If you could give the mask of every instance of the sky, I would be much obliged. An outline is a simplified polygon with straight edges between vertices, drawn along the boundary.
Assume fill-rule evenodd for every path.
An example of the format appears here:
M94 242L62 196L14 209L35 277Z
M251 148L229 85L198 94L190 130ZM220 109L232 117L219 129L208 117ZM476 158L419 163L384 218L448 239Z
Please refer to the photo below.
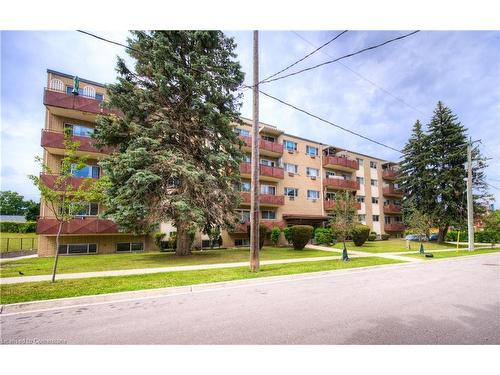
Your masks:
M429 122L436 104L440 100L452 109L474 140L480 139L482 153L490 158L486 182L500 189L500 31L421 31L413 36L295 76L262 85L263 91L335 123L400 150L409 137L413 125L418 118L424 125ZM41 156L40 137L44 122L45 109L42 100L47 68L108 84L115 81L116 56L123 56L131 64L125 49L73 31L3 31L0 36L1 64L0 84L1 88L1 190L15 190L29 199L38 199L39 193L26 176L41 172L34 156ZM398 161L398 153L347 133L260 95L260 121L275 125L288 133L384 159ZM259 34L259 65L261 78L267 77L299 59L337 35L341 31L264 31ZM324 62L404 34L409 31L349 31L288 71L290 72ZM252 31L224 31L238 43L236 51L245 75L245 84L252 84ZM244 90L241 110L242 116L252 118L252 96L250 90ZM92 31L97 34L125 44L127 31ZM498 207L500 200L500 190L492 188Z

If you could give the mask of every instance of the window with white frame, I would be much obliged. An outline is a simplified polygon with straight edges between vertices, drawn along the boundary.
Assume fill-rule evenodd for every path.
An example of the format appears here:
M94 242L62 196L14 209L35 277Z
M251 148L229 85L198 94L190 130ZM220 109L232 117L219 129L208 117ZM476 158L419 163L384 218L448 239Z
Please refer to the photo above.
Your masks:
M391 222L391 220L389 216L385 216L384 219L385 224L390 224Z
M361 222L365 222L366 220L366 215L364 214L359 214L358 217L358 221Z
M240 191L243 192L250 192L251 188L251 183L248 181L242 181L240 185Z
M276 195L276 187L271 185L260 184L260 193L263 194L272 195Z
M120 243L116 243L116 252L126 252L143 251L144 249L144 244L141 242L124 242Z
M297 197L298 195L298 190L297 188L289 187L285 187L284 190L284 195L291 197Z
M237 128L234 129L234 130L236 134L241 135L239 136L244 136L249 137L250 135L250 131L245 129Z
M276 211L272 210L262 210L261 213L261 218L267 220L275 220L276 218Z
M84 243L82 244L69 244L59 245L58 252L60 254L88 254L97 253L97 244L93 243Z
M64 85L62 81L58 79L54 78L50 80L49 88L52 90L57 91L64 91Z
M297 149L297 143L289 140L285 140L283 141L284 149L286 149L288 151L296 151Z
M238 221L242 224L247 223L250 221L250 210L236 210L236 214L238 215L240 220Z
M261 138L262 140L274 143L276 140L276 138L271 136L266 135L262 135Z
M357 160L358 164L360 167L364 165L364 160L359 158L355 159Z
M371 179L371 186L376 186L374 187L378 186L378 183L376 179Z
M74 163L71 168L71 174L76 177L89 178L99 178L100 176L100 167L95 165L86 165L82 168L78 169L76 165Z
M358 203L364 203L365 201L365 196L359 195L356 198Z
M378 197L372 197L372 204L378 204L379 202L379 201Z
M307 167L306 170L306 175L309 177L318 177L319 175L319 169Z
M307 199L312 200L319 199L320 195L320 192L315 190L307 190Z
M263 165L271 167L275 167L275 162L271 160L265 159L260 159L260 164Z
M375 222L379 222L379 215L372 215L372 221Z
M83 96L93 98L95 98L95 93L96 95L95 88L91 86L85 86L83 89Z
M247 163L251 163L251 156L247 154L245 154L244 157L244 162Z
M297 174L298 172L298 165L294 164L286 163L284 165L285 170L290 173Z
M335 192L326 192L325 195L325 200L335 200L337 195Z
M90 203L86 203L82 209L77 212L74 216L97 216L98 214L99 208L99 204L96 202L88 202Z
M317 147L306 145L306 154L310 155L311 156L318 156L319 150Z
M377 167L377 162L373 161L370 161L370 168L376 169Z
M69 130L73 136L90 137L94 134L94 128L88 126L77 124L64 123L64 127L65 129L69 129Z
M361 185L364 185L364 177L356 177L357 182Z

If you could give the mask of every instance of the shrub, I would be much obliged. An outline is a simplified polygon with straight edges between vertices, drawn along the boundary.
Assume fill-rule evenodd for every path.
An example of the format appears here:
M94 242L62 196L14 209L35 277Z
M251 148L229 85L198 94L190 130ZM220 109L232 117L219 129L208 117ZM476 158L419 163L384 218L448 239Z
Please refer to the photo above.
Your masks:
M269 228L265 225L261 224L259 226L259 249L262 249L263 246L266 238L267 237L269 232Z
M496 243L500 242L500 233L490 230L485 230L476 232L475 231L474 242L491 243ZM458 237L458 231L449 231L445 237L445 241L456 242ZM460 231L460 239L459 237L460 242L468 242L468 234L466 230L463 231Z
M154 236L155 245L161 250L162 248L162 242L165 242L163 241L162 241L165 235L165 233L159 232L157 233L155 233Z
M170 232L168 242L169 244L169 248L176 249L176 244L177 246L176 239L176 232L174 231L172 232Z
M293 243L292 242L292 240L291 227L285 227L283 230L285 239L288 243L289 244Z
M390 235L388 234L382 234L381 237L382 240L388 240L390 237Z
M314 233L314 236L316 243L323 244L329 244L333 242L333 236L332 229L328 228L317 228Z
M291 239L294 249L298 250L302 250L312 237L313 233L313 227L308 225L295 225L291 227Z
M28 222L0 222L0 232L15 233L32 233L36 231L36 222L30 221Z
M371 233L368 237L368 241L375 241L377 237L376 235L372 234Z
M370 229L367 225L357 224L352 231L352 239L356 247L357 246L362 246L370 236Z
M271 232L271 240L274 246L275 246L278 244L281 231L282 230L278 227L273 227L272 231Z

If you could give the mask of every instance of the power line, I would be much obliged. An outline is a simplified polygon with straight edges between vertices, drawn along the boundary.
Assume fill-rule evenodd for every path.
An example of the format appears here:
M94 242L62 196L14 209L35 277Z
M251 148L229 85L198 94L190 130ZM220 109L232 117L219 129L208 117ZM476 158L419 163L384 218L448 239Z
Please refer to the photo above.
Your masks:
M308 71L336 62L340 60L354 56L364 52L378 48L395 41L403 39L415 34L421 30L417 30L410 33L406 34L400 36L386 41L357 51L340 57L332 60L326 61L322 63L294 72L281 76L267 80L265 80L261 83L268 83L279 80L283 79Z
M313 51L306 55L302 58L289 65L281 70L275 73L260 81L259 84L272 78L282 73L313 55L315 53L331 43L344 34L348 32L348 30L344 30L328 41L320 46L314 49Z
M497 187L487 183L485 183L486 185L491 187L495 189L500 191L500 188Z
M416 111L425 116L425 113L396 95L364 76L360 73L354 70L340 61L338 61L339 64L360 78L364 80L380 90L410 108ZM315 45L294 30L292 33L305 42L313 47ZM322 53L331 58L334 57L324 50L323 49Z
M268 97L298 111L306 114L316 119L347 132L369 141L376 144L400 153L402 151L393 147L353 131L322 118L319 116L315 115L308 111L300 108L292 104L288 103L261 90L259 92Z

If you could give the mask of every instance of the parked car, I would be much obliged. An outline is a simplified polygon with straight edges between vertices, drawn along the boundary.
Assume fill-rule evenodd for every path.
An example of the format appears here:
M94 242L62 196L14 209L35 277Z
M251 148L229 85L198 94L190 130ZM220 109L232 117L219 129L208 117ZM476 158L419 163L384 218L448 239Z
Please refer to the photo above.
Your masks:
M436 233L434 233L429 236L429 241L437 241L438 237L438 234Z
M427 239L426 235L424 234L410 234L405 237L406 240L415 241L426 241Z

